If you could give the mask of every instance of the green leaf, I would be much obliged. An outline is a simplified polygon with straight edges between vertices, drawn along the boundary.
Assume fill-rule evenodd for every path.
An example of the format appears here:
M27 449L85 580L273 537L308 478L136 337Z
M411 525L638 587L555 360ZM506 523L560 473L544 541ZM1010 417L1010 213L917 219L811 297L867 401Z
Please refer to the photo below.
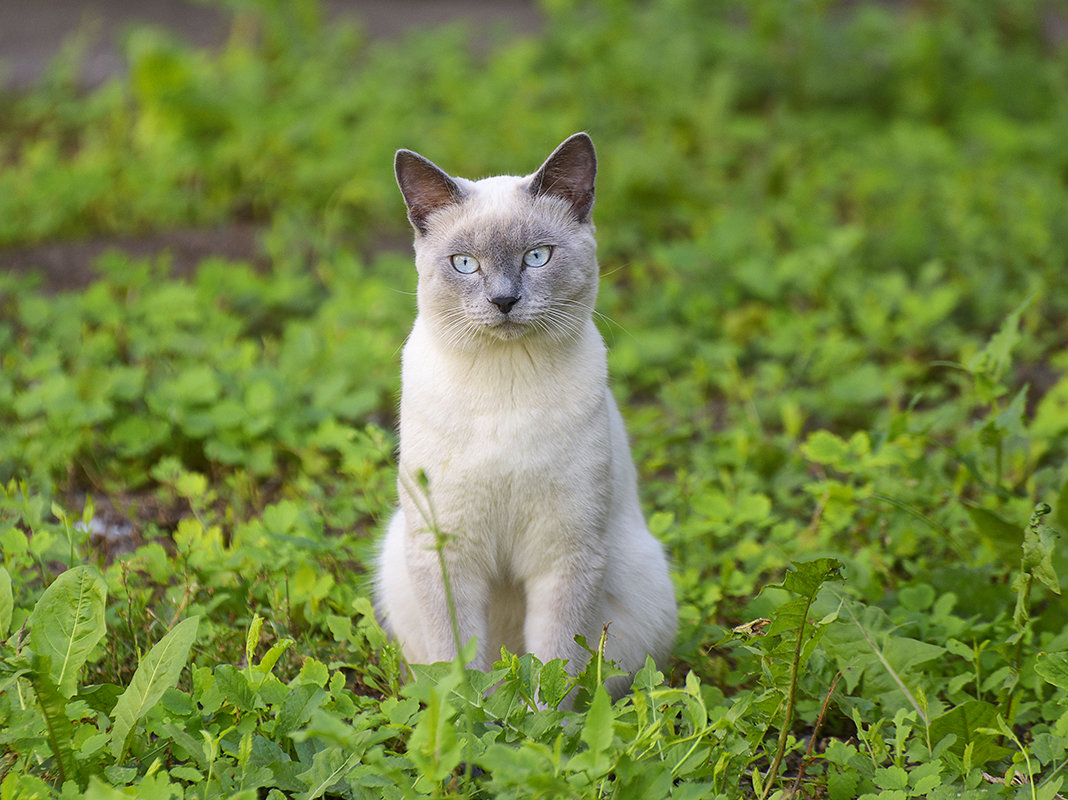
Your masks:
M76 698L87 703L89 707L101 713L108 714L112 711L118 698L122 692L122 687L115 684L96 684L80 688Z
M331 614L327 614L324 620L326 626L330 631L335 641L340 643L349 641L352 637L353 620L351 616Z
M312 766L297 777L308 787L308 791L298 797L302 800L314 800L326 792L359 764L361 753L345 753L341 747L330 747L316 753L312 761Z
M0 566L0 639L6 638L10 625L13 609L13 598L10 575L5 567Z
M196 616L180 622L151 648L141 661L128 687L119 698L113 712L114 724L112 732L111 752L118 759L124 751L127 739L136 724L161 698L166 690L175 686L188 658L190 650L196 638L200 617Z
M908 778L911 787L910 795L921 797L929 797L933 790L944 783L946 779L941 776L943 765L938 759L925 763L910 767Z
M1011 751L997 745L993 737L982 732L990 727L996 720L998 715L997 708L992 704L976 700L970 700L931 720L929 731L931 742L935 745L951 733L956 737L948 751L963 759L965 748L972 744L971 759L973 765L978 766L1008 755Z
M836 766L829 769L827 775L827 784L828 794L831 800L854 800L858 795L859 775L854 770L845 770Z
M801 447L802 454L809 460L816 463L832 466L838 466L845 460L849 453L849 446L845 441L836 435L826 430L818 430L809 435Z
M179 402L186 405L208 404L217 398L221 392L221 387L214 370L209 364L199 364L187 367L173 380L171 388L174 392L174 398Z
M171 800L182 795L182 787L170 780L165 770L151 774L147 774L141 778L136 787L136 797L140 800Z
M586 743L594 753L600 753L604 751L611 745L613 737L613 717L610 697L604 687L599 687L595 694L587 712L586 719L581 735L582 741Z
M630 798L663 798L672 796L673 775L669 765L662 762L651 761L647 759L633 759L625 754L614 770L616 781L616 796ZM707 756L697 762L702 763L707 760Z
M164 693L160 701L163 707L173 714L180 717L189 717L197 710L190 695L176 688L169 688Z
M983 350L978 353L969 365L969 369L974 373L984 374L993 382L999 381L1011 362L1012 351L1021 339L1020 322L1023 313L1035 297L1033 293L1007 316L999 329L989 340Z
M884 611L873 607L866 607L852 601L842 603L842 615L825 629L822 641L824 650L835 659L843 673L847 692L852 692L863 676L867 684L866 698L878 690L875 678L881 674L889 679L921 717L926 718L926 714L907 685L914 680L908 673L914 668L939 657L946 652L946 648L908 637L895 636L891 632L893 625ZM896 692L887 685L881 689L884 703Z
M1068 530L1068 480L1066 480L1057 496L1055 501L1054 516L1058 526L1063 530Z
M276 737L288 734L307 721L313 713L328 697L326 691L312 684L297 684L290 691L278 709L274 733Z
M557 707L567 692L571 684L571 680L565 669L563 660L554 659L544 664L539 674L539 695L541 702L553 708Z
M251 711L255 708L256 698L255 692L245 674L230 664L221 664L214 669L215 684L225 700L241 711Z
M63 696L69 699L77 689L77 675L92 650L106 632L104 614L106 599L106 582L92 567L80 566L64 572L43 592L29 617L31 646L37 654L50 660L50 676Z
M1032 514L1028 526L1025 530L1022 550L1021 571L1030 574L1045 585L1056 594L1060 594L1059 581L1054 568L1052 560L1058 534L1051 528L1041 522L1041 518L1051 512L1051 507L1043 503L1039 503Z
M1020 569L1010 586L1016 594L1016 602L1013 614L1013 621L1020 633L1026 629L1030 618L1030 595L1035 580L1045 584L1053 593L1060 595L1059 581L1052 562L1058 533L1042 522L1042 517L1051 513L1052 509L1046 503L1038 503L1035 507L1024 534Z
M526 738L521 744L504 745L499 743L491 744L478 758L478 764L492 776L491 788L497 791L486 795L495 797L518 796L537 796L550 798L575 796L573 787L569 786L563 777L555 774L551 751L544 745ZM506 792L505 788L511 788L513 792Z
M636 673L633 683L635 690L641 690L650 691L664 682L665 675L657 669L656 665L651 656L647 656L646 661L642 668Z
M908 776L903 767L894 765L884 768L876 769L873 779L874 784L884 790L890 791L895 790L902 791L908 789Z
M272 645L264 655L256 666L252 668L253 682L254 688L258 689L262 686L273 669L278 660L287 649L295 644L294 640L286 638L279 641Z
M90 778L88 787L84 795L84 800L127 800L130 796L102 781L99 777L94 775Z
M843 564L835 558L821 558L810 561L792 563L792 569L787 572L781 584L782 588L795 592L807 597L813 597L823 583L830 580L842 580L842 574Z
M259 643L261 629L264 619L257 613L255 613L246 636L245 651L247 668L251 671L256 649Z
M1012 551L1020 546L1021 535L1018 523L1014 524L1006 520L992 511L982 507L966 505L964 508L976 530L990 547L997 552L1002 553L1007 557L1012 557Z
M1035 800L1054 800L1060 796L1059 792L1064 780L1063 776L1052 777L1036 790Z
M1035 666L1035 670L1044 680L1062 689L1068 690L1068 651L1062 651L1053 653L1042 652L1037 655Z
M1026 430L1024 419L1026 408L1029 385L1025 385L1017 393L1009 404L995 417L993 422L996 428L1005 434L1013 436L1026 436Z
M577 771L585 771L594 776L605 774L610 768L609 750L612 744L614 735L614 717L611 699L603 685L598 685L586 714L586 718L580 736L581 740L588 746L588 750L578 754L570 763L570 767Z
M771 622L764 632L767 637L801 629L806 620L806 616L810 603L810 597L797 597L786 601L771 614Z
M329 672L327 667L319 661L313 658L309 657L305 661L300 670L297 680L302 683L311 683L320 687L325 687L329 679Z
M428 781L435 782L442 780L452 772L462 758L462 744L459 740L453 721L457 711L448 701L448 697L457 688L463 677L462 669L450 669L436 686L430 686L425 708L409 739L408 746L408 755L420 772Z

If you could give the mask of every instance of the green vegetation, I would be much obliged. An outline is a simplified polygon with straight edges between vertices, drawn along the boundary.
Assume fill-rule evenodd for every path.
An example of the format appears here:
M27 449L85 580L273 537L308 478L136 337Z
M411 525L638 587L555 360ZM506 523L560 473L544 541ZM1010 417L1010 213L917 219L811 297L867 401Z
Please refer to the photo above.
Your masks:
M545 31L490 44L454 27L381 44L322 19L311 2L235 1L231 39L220 53L198 52L148 29L128 35L129 75L85 94L74 90L66 63L29 94L0 97L0 246L248 221L261 225L265 265L207 259L187 281L170 277L168 260L107 254L88 290L47 293L28 275L0 274L0 798L403 798L1007 797L1053 800L1068 778L1068 613L1061 593L1067 570L1068 459L1068 67L1056 5L1021 0L948 0L906 5L669 0L649 3L545 1ZM461 175L533 169L560 139L583 128L598 142L602 319L617 393L628 422L651 526L673 555L681 628L670 670L643 669L630 696L613 704L599 684L612 667L592 658L573 713L554 709L570 685L561 665L506 654L489 675L443 664L407 671L373 619L367 566L394 499L393 427L400 348L414 312L410 257L382 246L408 236L390 165L394 148L413 147ZM133 530L129 552L115 554L115 531Z

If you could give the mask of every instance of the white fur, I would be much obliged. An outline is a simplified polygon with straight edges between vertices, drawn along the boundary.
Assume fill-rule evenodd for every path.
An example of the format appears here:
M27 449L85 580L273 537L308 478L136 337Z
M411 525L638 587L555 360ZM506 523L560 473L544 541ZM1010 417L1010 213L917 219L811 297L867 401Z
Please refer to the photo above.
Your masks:
M647 529L639 505L635 473L621 416L608 386L604 343L590 317L597 277L592 224L565 220L566 205L551 197L530 198L524 190L530 179L509 177L462 183L468 199L442 209L431 218L431 230L416 239L416 263L420 275L419 312L403 353L400 441L399 508L389 524L378 564L378 607L386 625L412 664L452 659L456 652L432 526L449 537L444 551L461 640L479 639L473 666L488 669L504 644L513 652L531 651L540 659L565 658L575 673L589 657L573 640L580 633L595 648L605 624L610 624L605 655L633 674L651 654L662 666L670 653L676 626L675 600L662 548ZM469 314L461 336L450 325L450 309L459 303L443 285L443 241L452 230L491 228L520 215L549 219L562 234L560 258L580 279L557 279L584 309L549 335L535 325L504 337L493 331L494 318ZM517 320L534 320L541 307L532 300L533 311L517 306ZM428 494L418 489L420 473L428 478ZM619 680L609 687L619 695L628 683Z

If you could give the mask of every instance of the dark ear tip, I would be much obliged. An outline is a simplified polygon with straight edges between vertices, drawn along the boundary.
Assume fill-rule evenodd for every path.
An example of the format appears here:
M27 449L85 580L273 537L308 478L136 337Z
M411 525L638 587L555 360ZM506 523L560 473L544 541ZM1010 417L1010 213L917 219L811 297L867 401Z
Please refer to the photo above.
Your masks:
M407 177L412 177L427 172L441 172L438 168L423 156L416 152L403 148L396 151L394 159L394 171L399 183Z
M587 159L592 170L596 170L597 160L596 151L591 137L585 132L577 132L568 137L558 148L558 152L567 153L572 157L578 156L581 159Z
M580 145L587 148L592 152L596 151L591 137L586 132L582 131L573 134L565 140L564 144L571 145Z

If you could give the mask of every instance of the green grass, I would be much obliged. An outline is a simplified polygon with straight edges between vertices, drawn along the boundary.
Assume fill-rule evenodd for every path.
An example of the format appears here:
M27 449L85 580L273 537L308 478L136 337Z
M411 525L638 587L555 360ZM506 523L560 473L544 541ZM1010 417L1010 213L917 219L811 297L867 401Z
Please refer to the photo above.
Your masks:
M101 277L84 291L45 292L32 275L0 274L0 797L261 797L830 797L1055 797L1064 782L1068 743L1068 610L1060 592L1067 570L1068 428L1068 58L1056 39L1057 4L995 0L838 8L825 3L547 2L544 32L486 43L455 27L383 43L322 20L313 3L238 3L227 47L203 53L144 29L127 37L128 77L81 94L62 63L31 92L0 97L0 247L250 221L261 228L266 267L207 258L187 281L170 277L167 257L142 261L116 251L94 265ZM672 554L681 628L669 670L643 669L630 696L613 704L598 684L613 671L596 656L580 680L578 711L554 710L570 683L560 664L507 655L486 675L447 664L407 669L372 617L368 569L378 533L395 500L394 423L401 346L415 311L410 255L383 247L408 235L390 161L396 147L413 147L459 175L528 171L574 130L589 130L599 148L600 307L615 389L628 424L650 526ZM126 521L135 530L131 552L114 554L89 532Z

